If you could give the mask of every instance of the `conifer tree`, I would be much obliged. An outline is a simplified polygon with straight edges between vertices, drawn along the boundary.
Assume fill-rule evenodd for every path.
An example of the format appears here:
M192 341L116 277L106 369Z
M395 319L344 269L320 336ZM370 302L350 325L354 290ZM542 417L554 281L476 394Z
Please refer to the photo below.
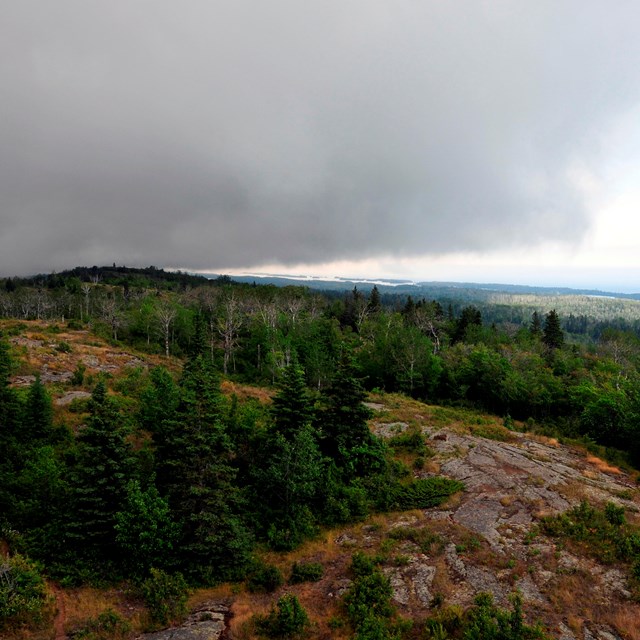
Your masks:
M306 384L303 369L294 363L285 368L279 391L274 399L273 404L274 428L286 438L291 440L302 427L311 423L314 413L313 405Z
M370 293L368 304L369 308L371 312L375 313L381 310L382 306L380 294L378 289L376 285L374 285Z
M21 453L20 440L22 409L21 404L15 391L9 386L12 363L9 351L9 346L4 337L0 335L0 453L0 505L0 521L6 518L10 521L13 516L15 499L13 487Z
M368 420L371 416L370 410L363 404L366 399L366 393L357 378L353 363L346 357L339 366L330 386L324 395L325 407L320 416L320 427L322 434L321 446L324 454L333 459L337 466L343 470L347 477L364 473L371 469L362 468L369 466L366 461L370 453L374 457L367 462L375 464L375 459L382 463L376 441L368 426Z
M555 309L546 314L542 340L549 350L553 350L561 348L564 343L564 334L561 326L559 317Z
M264 438L259 441L261 464L254 469L254 477L256 496L256 508L259 514L259 521L269 525L268 538L273 548L284 549L293 548L314 531L315 521L310 508L318 495L323 472L323 465L315 433L311 423L314 411L304 380L304 371L295 363L285 369L280 390L274 400L272 415L273 421Z
M174 518L181 528L179 543L180 560L185 572L198 582L209 583L220 579L237 577L248 561L251 545L250 536L239 516L240 506L239 492L234 482L236 472L232 465L232 449L223 420L223 403L217 378L205 355L199 354L185 365L180 386L180 404L173 419L165 421L162 428L165 440L165 447L157 452L157 463L161 493L167 497Z
M77 459L72 475L73 496L72 515L68 528L70 541L75 545L75 551L89 560L116 560L115 537L116 514L122 510L126 493L126 486L130 478L130 448L126 441L122 417L107 393L105 382L101 379L94 389L89 405L90 416L77 438Z
M15 392L10 386L10 378L12 367L12 362L9 351L9 346L5 339L0 334L0 438L12 439L17 436L16 432L21 421L21 409L19 400Z
M151 433L157 446L161 433L163 422L172 419L177 409L180 398L179 389L168 370L161 366L157 366L150 371L148 385L143 389L140 399L140 406L137 416L137 422L140 428Z
M534 337L538 337L542 335L542 325L539 313L535 310L532 315L532 318L530 326L530 332Z
M36 375L34 382L30 386L25 409L24 428L24 432L33 445L38 442L45 442L51 439L52 435L52 411L51 400L45 388L40 379L40 375Z

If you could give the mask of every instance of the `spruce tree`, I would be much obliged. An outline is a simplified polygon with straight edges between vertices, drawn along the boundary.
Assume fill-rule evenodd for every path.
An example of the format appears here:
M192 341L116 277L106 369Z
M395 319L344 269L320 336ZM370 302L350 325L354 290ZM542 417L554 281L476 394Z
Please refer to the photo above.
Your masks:
M542 325L539 313L535 310L532 315L532 318L530 326L530 330L531 334L535 337L540 337L542 334Z
M315 530L315 520L311 508L316 505L323 473L323 463L314 429L311 425L314 412L310 396L305 384L304 371L295 363L285 369L280 389L274 400L272 412L273 421L263 438L258 440L260 463L253 470L255 494L255 508L258 513L258 520L267 530L267 536L271 545L278 549L289 549L294 547Z
M105 383L101 379L94 389L89 405L90 414L77 439L77 458L72 474L73 500L68 535L75 551L89 561L112 561L116 559L115 534L116 514L123 509L127 483L130 478L130 448L125 439L126 435L122 418L113 401L108 395Z
M371 291L368 302L368 306L371 312L376 313L381 310L382 306L380 294L378 289L376 285L374 285Z
M51 441L53 428L52 421L53 412L52 411L51 400L45 388L40 379L38 374L30 387L25 408L24 425L24 431L26 436L33 444Z
M280 433L287 439L292 439L302 427L311 423L314 413L312 401L305 382L304 371L297 364L293 363L284 370L279 392L274 398L273 405L274 426L276 431Z
M368 473L370 464L380 463L380 449L377 445L377 440L370 430L368 424L371 412L364 404L366 393L356 377L355 369L351 361L346 358L340 364L332 381L323 398L325 407L319 418L319 424L322 435L321 445L324 454L331 458L347 477Z
M561 326L559 317L555 309L546 314L542 340L549 350L553 350L561 348L564 343L564 334Z
M14 486L16 472L19 466L21 455L20 441L22 422L22 408L17 395L13 389L9 386L12 367L12 362L9 351L9 346L4 337L0 335L0 476L0 521L5 520L12 521L15 504Z
M194 580L201 583L209 583L238 576L248 561L251 548L250 536L239 515L240 507L239 493L234 481L236 472L232 465L233 452L223 419L223 402L217 378L206 356L200 354L190 360L185 367L180 385L180 404L173 418L163 423L164 447L156 453L160 492L167 498L175 521L179 524L181 531L178 545L181 568Z

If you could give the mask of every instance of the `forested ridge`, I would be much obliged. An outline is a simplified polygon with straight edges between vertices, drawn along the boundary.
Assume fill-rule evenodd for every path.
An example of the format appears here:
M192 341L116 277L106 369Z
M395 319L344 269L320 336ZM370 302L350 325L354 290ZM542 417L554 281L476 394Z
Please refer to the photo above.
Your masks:
M499 416L507 427L527 428L606 447L619 463L638 464L640 457L640 341L632 330L602 326L597 340L577 342L567 330L566 321L555 309L532 313L525 323L487 321L481 309L469 305L458 309L433 300L387 299L376 290L327 296L304 288L240 285L225 278L212 281L176 273L165 279L159 269L122 272L80 269L54 280L5 280L0 302L5 335L0 339L0 482L1 535L11 553L4 570L30 583L23 601L5 603L0 616L11 621L45 617L38 578L41 573L65 585L131 583L142 593L171 587L268 578L269 570L256 560L255 549L292 550L323 528L358 521L373 513L431 507L463 487L460 483L431 474L416 476L369 427L366 391L398 392L431 404L483 410ZM73 420L55 419L49 394L38 369L23 359L18 339L31 321L41 321L55 350L64 355L75 347L56 337L67 327L152 356L158 367L132 367L125 377L112 377L108 370L88 376L81 361L68 379L53 381L54 389L84 389L92 394L72 403ZM221 392L222 380L268 388L268 402ZM36 377L26 387L10 385L15 375ZM373 568L354 568L375 577Z
M490 309L380 294L378 290L325 294L299 287L252 286L221 277L214 281L182 273L168 273L156 268L136 269L116 267L80 268L67 272L17 281L6 278L0 296L0 315L6 318L63 320L73 327L87 327L106 338L147 352L186 357L197 342L221 374L243 382L276 385L287 365L297 362L310 389L326 389L342 356L353 359L354 373L366 388L403 392L424 401L472 406L517 419L552 424L567 435L584 435L637 456L638 374L640 339L636 331L639 318L602 314L603 299L591 298L592 316L565 315L554 297L548 300L551 307L540 311L503 304Z

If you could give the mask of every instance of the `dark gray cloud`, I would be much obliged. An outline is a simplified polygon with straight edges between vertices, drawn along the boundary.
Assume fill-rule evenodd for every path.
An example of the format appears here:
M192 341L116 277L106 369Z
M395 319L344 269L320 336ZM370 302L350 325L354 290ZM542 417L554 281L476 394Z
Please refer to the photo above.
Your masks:
M600 136L638 101L640 90L640 5L633 2L380 1L218 0L105 2L96 0L19 1L0 4L0 273L11 274L106 262L209 268L248 267L275 261L287 264L376 256L438 254L454 251L484 251L557 239L578 239L588 226L589 208L571 176L576 168L600 166Z

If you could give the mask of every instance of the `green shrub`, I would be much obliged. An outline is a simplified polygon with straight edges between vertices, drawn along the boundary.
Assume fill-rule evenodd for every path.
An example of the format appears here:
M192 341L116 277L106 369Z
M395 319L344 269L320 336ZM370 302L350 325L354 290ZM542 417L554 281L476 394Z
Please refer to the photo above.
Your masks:
M327 497L322 516L322 520L323 524L330 526L358 521L363 519L369 514L369 499L366 490L357 484L344 485L336 483L332 488Z
M118 640L126 638L131 629L131 624L119 614L111 609L108 609L100 614L95 618L90 619L78 629L74 630L73 635L74 639L85 640Z
M247 580L247 588L252 593L271 593L284 584L284 578L281 571L275 566L260 562L256 562L249 574Z
M411 474L410 469L392 460L386 473L372 476L362 482L366 487L375 510L383 512L416 509L424 509L440 505L451 495L465 488L461 482L438 476L416 479L404 479Z
M419 430L408 430L400 434L391 437L388 441L389 446L395 449L401 449L424 455L432 456L433 452L425 444L424 438Z
M625 522L625 511L624 507L620 507L612 503L606 503L604 512L606 520L612 525L615 526L622 526Z
M257 617L256 624L258 632L262 635L272 638L292 638L301 634L309 624L308 616L305 610L299 602L296 596L292 594L286 594L279 599L276 605L267 616L261 616Z
M507 428L496 424L480 424L477 426L470 426L470 431L472 435L498 441L507 442L514 441L515 437Z
M430 477L415 480L408 484L399 486L395 495L395 503L394 507L399 510L419 509L423 509L437 506L446 500L452 494L463 489L464 485L457 481L442 477Z
M391 601L392 595L392 589L389 580L376 565L373 559L360 552L356 552L352 558L351 571L354 576L353 582L349 590L345 595L343 600L350 623L358 632L367 629L369 634L379 627L380 619L389 619L395 612Z
M389 538L395 540L407 540L412 542L418 546L423 553L429 554L433 552L434 545L438 547L443 547L443 539L439 535L432 532L426 527L419 528L407 527L396 527L387 534Z
M522 609L522 598L519 593L513 594L510 598L514 610L500 609L494 605L491 594L485 593L479 593L475 600L476 606L468 612L464 624L463 640L526 640L531 639L550 640L539 625L531 626L524 624Z
M611 562L618 560L632 564L640 559L640 528L627 525L624 514L624 509L612 503L608 503L603 510L596 509L584 501L576 507L560 515L547 517L542 520L542 530L548 535L567 538L581 544L587 552L605 562Z
M151 569L149 578L141 584L141 593L149 614L150 621L155 624L165 625L184 616L187 611L186 605L188 594L187 584L181 573L170 574L158 569Z
M295 562L293 565L291 575L289 579L289 584L295 584L305 582L312 582L319 581L323 575L323 566L319 563L299 563Z
M50 600L47 594L45 582L36 566L23 556L17 554L9 558L0 560L0 629L10 625L23 623L40 624L46 617L49 612L47 606Z
M82 386L86 370L86 366L81 362L79 362L76 367L74 371L70 380L71 386Z
M70 344L64 341L62 341L57 344L56 349L58 352L65 353L70 353L72 352L72 348Z

